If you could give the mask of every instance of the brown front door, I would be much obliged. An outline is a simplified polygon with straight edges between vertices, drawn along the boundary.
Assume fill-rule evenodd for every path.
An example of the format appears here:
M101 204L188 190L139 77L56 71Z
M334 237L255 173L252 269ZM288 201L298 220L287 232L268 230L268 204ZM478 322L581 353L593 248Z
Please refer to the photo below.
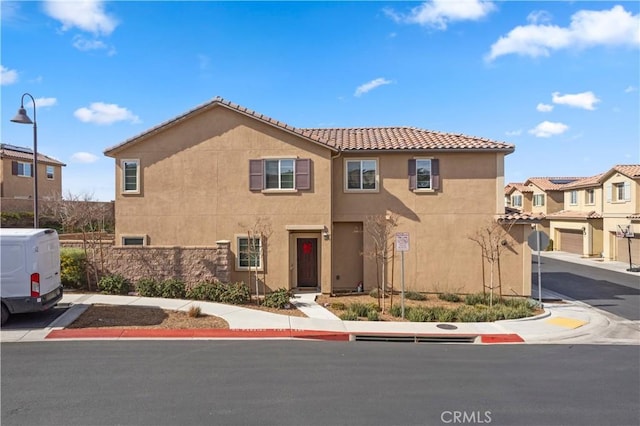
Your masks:
M317 254L317 238L297 238L297 283L298 287L318 287Z

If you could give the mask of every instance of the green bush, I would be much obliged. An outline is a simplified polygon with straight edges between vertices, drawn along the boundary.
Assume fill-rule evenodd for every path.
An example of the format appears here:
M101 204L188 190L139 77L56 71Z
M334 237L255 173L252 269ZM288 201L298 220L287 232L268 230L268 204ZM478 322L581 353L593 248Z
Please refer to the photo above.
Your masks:
M469 306L465 306L457 309L456 312L456 317L458 321L463 322L481 322L485 320L486 314L484 313L485 309L480 309L475 307Z
M456 316L456 310L443 307L435 307L431 309L432 313L432 316L435 321L442 322L451 322L455 320Z
M189 299L211 301L215 302L220 300L220 296L222 289L220 283L216 282L208 281L204 281L206 282L201 282L187 290L186 297Z
M62 248L60 251L60 257L61 267L60 271L61 275L61 281L64 286L78 289L82 289L86 288L87 281L86 272L86 258L85 253L82 249L72 248Z
M245 303L251 299L250 291L247 285L243 282L236 282L238 283L223 284L221 285L222 289L219 296L219 303L236 304L241 304Z
M161 297L166 298L184 298L186 294L186 287L185 283L181 280L172 278L162 281L159 286L160 292Z
M423 294L418 292L412 291L407 291L409 292L405 292L405 298L409 300L422 301L427 299L426 295Z
M357 302L354 303L353 303L349 306L348 310L355 313L358 317L366 317L370 309L369 305Z
M157 280L150 278L144 278L139 280L136 284L136 288L139 295L145 297L161 297L161 291L160 284Z
M400 305L392 305L390 309L389 308L389 313L396 318L401 317L402 311L402 309ZM407 308L407 307L405 307L405 314L406 316Z
M98 283L98 288L102 293L111 294L126 294L129 292L130 284L129 280L118 274L108 275L101 278Z
M266 295L264 299L264 306L273 308L282 309L286 307L290 303L291 293L288 289L281 288L277 290Z
M460 301L461 299L459 295L451 293L442 293L438 295L438 299L455 303Z
M340 316L339 316L341 320L350 321L357 321L359 317L358 318L358 314L350 310L348 310L340 314Z
M379 316L378 311L374 310L369 310L367 314L367 319L370 321L378 321L380 320Z
M473 294L469 294L465 296L465 304L473 306L476 305L485 305L489 306L491 303L491 293L475 293ZM502 302L499 295L494 293L493 296L492 301L494 305Z
M432 320L432 312L424 308L420 307L414 307L408 311L409 312L405 311L405 315L406 319L412 322L427 322Z
M377 299L379 296L379 292L378 288L374 288L369 292L369 296Z
M346 308L346 307L345 303L341 302L332 302L331 305L331 307L337 310L345 310Z
M531 304L530 299L509 297L511 298L504 298L501 303L505 306L511 307L514 308L524 308L529 309L531 308Z

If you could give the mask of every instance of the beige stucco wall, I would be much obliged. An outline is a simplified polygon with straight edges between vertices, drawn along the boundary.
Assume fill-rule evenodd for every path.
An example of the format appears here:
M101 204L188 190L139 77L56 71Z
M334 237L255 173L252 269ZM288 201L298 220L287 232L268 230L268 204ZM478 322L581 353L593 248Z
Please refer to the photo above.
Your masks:
M237 255L237 235L245 235L262 217L272 230L267 242L264 277L267 286L273 289L290 286L291 264L288 248L292 231L286 228L293 226L331 227L331 150L221 107L216 107L154 136L152 140L140 142L116 154L116 244L120 244L122 235L147 235L149 245L174 245L209 246L222 239L230 240L233 258ZM306 191L271 193L249 191L249 160L267 157L288 157L311 158L313 189ZM141 193L137 195L126 195L122 193L120 159L139 159L141 164ZM319 237L319 247L322 283L330 283L331 242ZM236 271L235 264L231 272L231 281L248 281L248 272Z
M4 198L33 198L33 178L29 177L12 175L12 161L29 162L21 160L13 160L10 158L2 158L0 173L2 177L2 192L1 196ZM38 187L39 199L61 195L62 191L62 167L59 165L53 165L54 171L54 179L47 179L46 172L47 166L53 166L39 161L38 166Z
M598 256L605 251L605 247L606 241L603 240L603 219L586 219L582 220L552 220L550 223L550 236L554 241L554 250L557 250L561 244L559 232L564 229L573 230L579 230L583 232L583 246L582 255L591 257Z
M634 213L640 213L640 181L632 179L620 173L615 173L603 181L602 190L604 193L603 214L608 216L625 217ZM631 192L631 201L616 200L615 193L611 196L605 193L611 189L611 185L618 184L629 184Z
M576 189L577 195L577 203L573 204L571 202L571 190L564 191L564 209L568 210L588 212L594 211L599 214L603 214L603 192L602 187L593 187L591 188L586 188ZM594 194L595 202L591 204L587 203L587 190L594 189Z

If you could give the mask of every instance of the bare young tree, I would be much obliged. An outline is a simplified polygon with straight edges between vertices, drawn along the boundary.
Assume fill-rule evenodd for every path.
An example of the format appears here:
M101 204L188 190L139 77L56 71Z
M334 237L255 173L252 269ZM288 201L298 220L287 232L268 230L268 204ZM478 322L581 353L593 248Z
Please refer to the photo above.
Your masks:
M264 264L265 260L265 255L268 244L269 238L273 233L270 219L259 216L251 226L247 226L240 224L243 227L247 228L247 254L249 269L249 280L248 284L250 289L252 282L252 274L254 278L255 286L256 303L260 304L259 278L258 276L260 264L262 266L263 278L266 292L266 269Z
M490 274L489 288L490 294L490 306L493 306L493 295L496 288L499 290L499 296L502 297L502 289L500 277L500 259L503 252L512 247L509 236L509 232L514 223L513 221L508 223L502 223L492 220L480 228L473 236L467 237L480 246L483 265L483 293L486 292L487 285L484 280L484 264L485 260L489 264ZM497 268L498 282L497 286L495 280L496 270Z
M376 259L376 263L378 298L378 305L384 313L384 296L386 288L387 266L388 262L393 260L393 255L389 256L390 250L393 254L392 248L395 227L397 228L400 216L392 211L384 215L375 215L366 217L364 223L364 230L369 235L373 242L373 248L371 252L367 253L368 257Z

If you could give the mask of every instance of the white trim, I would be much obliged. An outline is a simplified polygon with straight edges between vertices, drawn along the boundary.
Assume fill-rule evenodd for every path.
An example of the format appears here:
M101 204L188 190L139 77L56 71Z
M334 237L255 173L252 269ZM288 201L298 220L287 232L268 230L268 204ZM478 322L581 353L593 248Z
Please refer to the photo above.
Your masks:
M257 237L252 237L260 240L259 252L259 265L257 268L254 266L240 266L240 239L249 239L249 236L246 234L234 234L235 254L235 270L248 272L249 271L258 271L262 272L264 269L264 247L263 236Z
M285 228L288 231L324 231L325 227L324 225L286 225Z
M375 193L380 192L380 181L379 183L380 170L379 159L376 157L367 157L359 158L353 157L344 158L344 168L343 166L344 175L343 188L344 192L353 193ZM361 188L351 189L353 188L348 188L348 166L349 162L359 162L362 164L363 161L375 161L375 189L362 189L363 184L362 180L360 183Z
M141 190L140 172L140 159L121 159L121 181L122 179L121 186L121 192L124 194L140 194ZM126 163L136 163L136 190L126 190L126 172L125 167Z
M134 247L147 246L148 244L148 239L147 235L139 234L126 234L120 236L120 240L121 246L125 247L129 247L133 246ZM125 244L124 241L126 239L142 239L142 243L141 245L137 244Z

